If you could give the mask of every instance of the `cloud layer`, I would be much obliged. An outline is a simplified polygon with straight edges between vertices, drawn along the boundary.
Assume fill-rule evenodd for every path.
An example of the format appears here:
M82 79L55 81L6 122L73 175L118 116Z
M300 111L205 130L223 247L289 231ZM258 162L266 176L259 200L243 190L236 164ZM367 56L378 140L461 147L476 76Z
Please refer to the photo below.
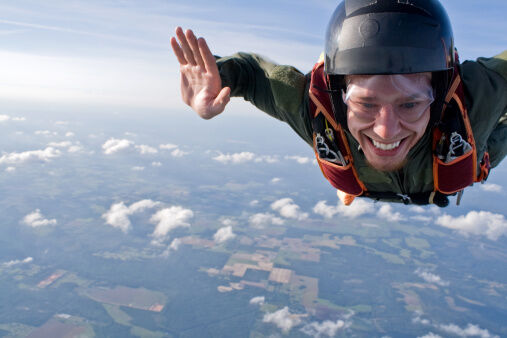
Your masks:
M471 211L466 215L455 217L446 214L437 218L435 223L444 227L458 231L461 234L465 236L472 235L480 235L485 236L489 239L494 241L507 233L507 221L503 215L493 213L486 211Z
M123 202L116 203L112 205L108 211L102 215L102 218L105 219L106 223L127 233L131 227L131 223L128 216L141 212L149 208L152 208L160 205L160 202L156 202L148 199L144 199L134 203L127 207Z
M180 206L173 206L161 210L156 213L150 218L150 222L156 225L155 229L152 235L155 241L160 242L164 240L169 231L179 227L188 227L191 225L187 222L195 215L190 209L186 209Z
M265 314L263 318L263 322L267 323L271 323L275 325L282 330L283 333L287 334L293 327L298 325L301 323L301 319L297 316L290 313L287 306L272 313Z
M232 230L232 226L228 226L218 229L217 231L213 236L214 241L217 243L223 243L227 241L236 237Z
M304 333L313 337L319 338L323 336L334 337L339 330L344 329L350 326L350 323L343 320L338 320L334 322L329 320L321 322L313 322L305 325L301 330Z
M34 150L22 152L19 153L15 152L4 154L0 157L0 164L17 164L33 160L38 160L42 161L47 162L54 158L61 156L61 151L52 147L46 147L45 149L39 150Z
M224 164L228 164L230 163L234 164L238 164L250 162L259 162L274 163L279 161L277 157L264 155L264 156L257 155L251 152L240 152L242 153L224 154L220 154L212 158L214 160Z
M350 218L356 218L362 215L375 212L375 208L372 203L364 200L365 199L356 198L352 204L348 206L343 205L339 200L337 206L329 206L326 201L320 201L315 205L313 209L314 213L321 215L326 218L330 219L337 214Z
M269 225L280 225L284 224L284 220L282 218L278 217L273 214L269 213L258 213L249 217L249 224L255 227L263 227Z
M13 260L3 263L2 264L3 267L11 267L17 265L25 264L29 263L33 261L33 257L26 257L25 259L21 260Z
M304 213L299 210L299 206L295 204L291 198L284 198L276 201L271 204L272 210L279 212L281 216L288 218L299 220L303 220L308 218L308 213Z
M125 149L129 148L133 143L133 142L126 139L121 139L109 138L102 146L102 147L104 154L109 155L110 155L119 151Z
M419 268L417 269L416 269L414 273L423 279L428 283L435 284L445 287L445 286L449 286L450 282L442 280L441 277L426 270Z
M43 215L41 214L40 209L37 209L31 213L27 215L23 218L22 223L32 227L39 227L51 225L56 225L58 220L54 219L45 219Z

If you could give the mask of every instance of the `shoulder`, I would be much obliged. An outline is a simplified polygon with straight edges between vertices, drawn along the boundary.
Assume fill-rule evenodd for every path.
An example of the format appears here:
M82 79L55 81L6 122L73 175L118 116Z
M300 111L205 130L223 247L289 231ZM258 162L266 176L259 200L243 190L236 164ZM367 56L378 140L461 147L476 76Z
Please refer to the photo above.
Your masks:
M495 125L504 113L507 105L507 51L491 58L480 58L475 61L466 61L460 65L460 68L465 89L465 99L472 125L481 126L487 122L488 126Z
M489 58L484 58L484 57L477 59L477 62L486 68L495 72L502 76L507 82L507 50L506 50L501 53L493 57Z
M499 121L507 112L507 51L496 56L489 58L480 58L475 61L467 61L460 65L465 91L465 100L478 151L482 151L486 149L489 138L497 126Z

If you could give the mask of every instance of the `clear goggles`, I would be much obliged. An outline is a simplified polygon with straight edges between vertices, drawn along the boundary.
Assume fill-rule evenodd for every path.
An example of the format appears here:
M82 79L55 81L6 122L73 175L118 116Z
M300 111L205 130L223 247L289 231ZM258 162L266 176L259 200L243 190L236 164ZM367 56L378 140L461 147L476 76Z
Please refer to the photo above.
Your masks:
M375 120L381 111L392 111L402 120L408 122L414 122L420 119L434 100L433 91L431 84L431 73L418 73L416 74L374 75L354 75L347 78L347 87L345 92L342 91L342 98L349 110L358 118L364 120Z

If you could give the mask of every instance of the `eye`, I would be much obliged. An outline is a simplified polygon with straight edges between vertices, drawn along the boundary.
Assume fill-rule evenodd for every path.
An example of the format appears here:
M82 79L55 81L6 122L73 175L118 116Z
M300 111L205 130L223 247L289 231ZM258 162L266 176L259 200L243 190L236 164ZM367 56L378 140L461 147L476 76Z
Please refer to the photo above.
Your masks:
M420 102L409 102L401 104L401 107L407 109L411 109L416 107L419 103Z
M375 108L376 106L375 104L363 102L358 103L363 107L369 109Z

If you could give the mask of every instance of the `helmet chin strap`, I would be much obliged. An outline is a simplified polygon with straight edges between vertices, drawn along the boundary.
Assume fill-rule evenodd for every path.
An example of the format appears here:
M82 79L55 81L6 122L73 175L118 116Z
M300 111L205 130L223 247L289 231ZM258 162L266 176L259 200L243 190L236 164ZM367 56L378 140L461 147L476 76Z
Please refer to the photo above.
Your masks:
M345 76L337 75L327 75L327 81L329 90L329 94L334 116L336 122L340 124L344 129L348 131L347 114L347 107L343 101L342 96L342 92L346 89L345 80Z

